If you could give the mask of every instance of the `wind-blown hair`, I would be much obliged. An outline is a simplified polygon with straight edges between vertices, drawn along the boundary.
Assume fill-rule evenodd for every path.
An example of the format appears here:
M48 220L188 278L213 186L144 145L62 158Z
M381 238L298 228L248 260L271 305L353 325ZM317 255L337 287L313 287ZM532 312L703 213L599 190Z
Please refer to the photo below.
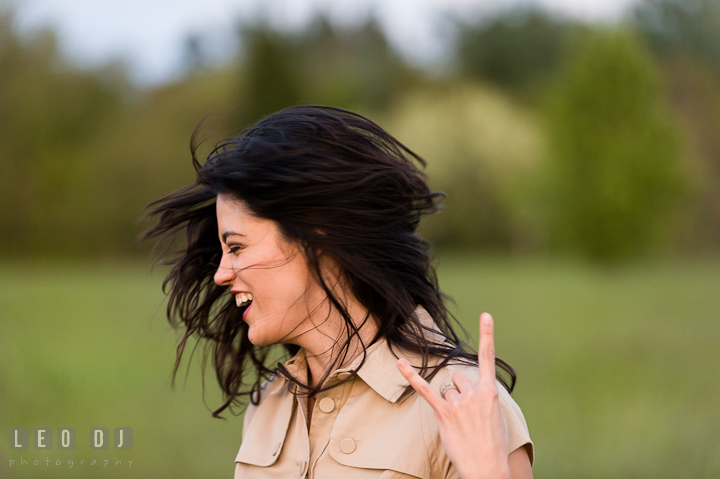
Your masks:
M477 365L477 356L465 349L454 328L429 257L429 245L415 232L422 216L435 212L442 194L430 191L420 166L426 162L366 117L338 108L308 105L290 107L266 117L239 135L220 142L202 165L197 158L197 128L191 140L192 161L197 172L196 182L150 204L148 216L158 217L158 222L143 233L142 238L182 245L161 255L163 262L173 265L162 286L170 294L166 312L172 325L184 328L174 367L175 375L189 337L206 338L206 353L211 352L217 377L226 401L212 414L216 417L231 405L241 406L248 395L255 404L262 381L274 374L284 374L302 394L316 394L323 389L300 383L278 362L272 346L256 347L248 340L248 327L227 287L214 284L213 277L221 259L215 201L220 193L243 201L255 216L275 221L284 237L298 246L314 276L344 320L344 329L330 373L346 360L352 337L359 339L358 328L321 274L317 252L327 255L340 266L344 284L377 322L378 332L373 342L384 336L390 348L421 354L424 359L419 373L428 380L450 360ZM434 320L442 338L422 325L413 312L420 304ZM515 384L515 373L509 365L498 359L495 365L509 377L496 376L510 392ZM283 343L287 353L294 355L299 347ZM444 358L440 366L430 367L431 357ZM361 340L363 361L367 346Z

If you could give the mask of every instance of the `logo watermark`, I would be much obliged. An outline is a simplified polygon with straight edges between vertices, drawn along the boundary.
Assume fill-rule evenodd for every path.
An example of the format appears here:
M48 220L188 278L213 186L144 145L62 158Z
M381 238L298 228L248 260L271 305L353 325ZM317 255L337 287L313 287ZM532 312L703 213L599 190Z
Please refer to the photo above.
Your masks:
M10 428L10 445L12 450L21 451L28 451L31 447L38 451L46 451L54 449L61 451L74 451L78 443L78 435L75 427L62 427L55 429L48 427L35 427L32 431L32 438L30 428L22 427ZM65 459L51 458L47 456L43 459L34 459L22 455L17 459L9 459L9 468L46 468L53 470L61 468L70 469L74 468L95 467L102 468L115 467L132 468L132 460L110 459ZM111 435L109 427L92 427L82 440L87 442L91 450L102 451L109 451L111 446L116 450L131 450L133 446L133 429L129 427L115 427Z
M36 467L45 467L50 468L51 464L56 468L62 467L67 469L78 468L85 466L94 467L100 467L107 468L108 464L114 467L123 467L132 468L132 460L121 461L116 456L113 463L110 459L77 460L68 459L67 461L59 459L54 460L47 457L44 459L25 459L21 456L17 464L14 459L9 459L9 468L11 469L25 466Z
M76 428L72 427L60 427L54 435L52 428L35 427L34 432L34 450L53 450L54 438L57 438L57 448L61 450L75 450L77 442ZM96 427L90 429L89 439L91 450L109 450L111 439L108 427ZM123 450L130 450L133 446L133 430L129 427L115 427L113 437L114 449ZM17 427L11 429L11 450L27 450L30 446L30 428Z

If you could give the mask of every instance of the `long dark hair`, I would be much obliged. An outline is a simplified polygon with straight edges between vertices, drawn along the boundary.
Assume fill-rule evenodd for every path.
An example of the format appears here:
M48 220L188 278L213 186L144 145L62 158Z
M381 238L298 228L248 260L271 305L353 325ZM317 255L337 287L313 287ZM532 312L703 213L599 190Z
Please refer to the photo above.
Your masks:
M174 375L190 337L205 338L226 401L212 414L216 417L231 405L241 406L248 395L255 404L262 381L276 373L285 375L304 394L316 394L323 389L300 383L278 361L275 346L256 347L248 339L248 328L226 287L216 285L212 279L222 257L214 202L220 193L242 200L254 215L275 221L284 237L296 243L304 254L309 268L335 308L344 318L345 335L330 371L345 362L352 337L359 338L357 326L321 275L317 251L330 256L340 267L345 285L378 323L377 339L385 337L390 348L422 354L421 375L429 381L439 368L454 360L477 365L477 355L463 349L465 345L456 333L428 253L429 245L415 232L422 216L436 211L442 194L430 191L419 165L425 166L425 161L367 118L339 108L307 105L290 107L266 117L237 136L221 141L202 165L197 158L197 128L191 140L191 150L197 181L149 205L148 216L157 217L157 223L142 234L142 239L156 238L159 244L170 244L158 257L165 263L173 265L162 286L170 294L166 312L172 325L185 327L177 352ZM498 379L511 392L517 377L511 366L497 359ZM414 313L417 306L423 306L434 320L441 337L424 327ZM442 357L441 365L432 367L428 363L431 357ZM282 347L292 356L299 348L285 343Z

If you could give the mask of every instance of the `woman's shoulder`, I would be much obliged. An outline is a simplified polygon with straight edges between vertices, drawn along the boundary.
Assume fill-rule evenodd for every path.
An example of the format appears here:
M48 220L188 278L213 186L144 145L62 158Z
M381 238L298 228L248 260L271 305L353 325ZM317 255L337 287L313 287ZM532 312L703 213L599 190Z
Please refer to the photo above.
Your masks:
M259 389L253 393L251 402L247 406L244 413L243 424L243 437L245 437L249 424L251 423L259 408L263 405L263 409L270 407L277 407L279 402L285 395L292 396L287 387L285 387L287 381L281 376L274 374L262 382ZM270 396L275 400L272 405L268 404Z

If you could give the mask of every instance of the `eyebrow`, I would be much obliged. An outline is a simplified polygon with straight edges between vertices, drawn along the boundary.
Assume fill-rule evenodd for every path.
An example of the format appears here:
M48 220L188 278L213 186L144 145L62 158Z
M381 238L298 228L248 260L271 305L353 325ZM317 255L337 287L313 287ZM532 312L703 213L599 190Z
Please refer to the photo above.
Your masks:
M230 236L245 236L245 235L238 233L230 231L227 231L223 233L222 238L223 242L227 243L227 238Z

